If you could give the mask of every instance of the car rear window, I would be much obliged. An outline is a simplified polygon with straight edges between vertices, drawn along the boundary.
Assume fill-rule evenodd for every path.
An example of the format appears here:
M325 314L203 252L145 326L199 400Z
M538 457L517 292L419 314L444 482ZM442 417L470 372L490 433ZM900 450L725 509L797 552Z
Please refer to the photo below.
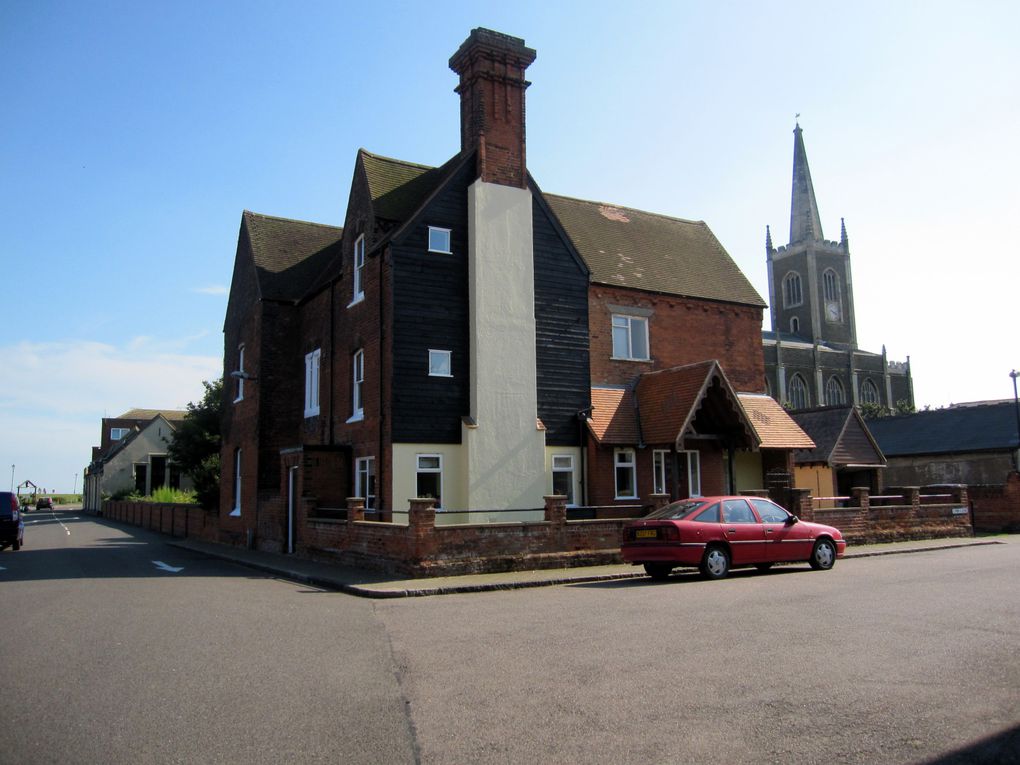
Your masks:
M14 494L10 492L0 492L0 517L9 519L13 517L13 511L18 505L18 501Z
M647 519L665 519L676 520L688 518L705 507L706 503L704 500L682 500L668 505L645 516Z

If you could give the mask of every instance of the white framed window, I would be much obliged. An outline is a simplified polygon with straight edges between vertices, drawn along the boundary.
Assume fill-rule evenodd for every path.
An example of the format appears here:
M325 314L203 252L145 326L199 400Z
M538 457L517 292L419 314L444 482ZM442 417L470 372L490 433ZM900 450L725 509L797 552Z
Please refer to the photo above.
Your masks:
M795 374L790 381L788 392L788 402L793 409L801 409L809 406L809 398L807 386L804 380L799 374Z
M416 489L418 498L431 498L435 500L435 506L437 510L442 510L442 489L443 479L442 454L418 454L416 464Z
M800 275L796 272L790 272L783 278L783 295L784 307L792 307L801 305L803 302L803 295L801 279Z
M688 497L698 497L702 496L700 468L700 453L694 449L680 453L685 457L687 474Z
M357 239L354 246L353 261L353 295L351 305L361 301L364 297L364 279L365 257L365 237L363 233Z
M612 319L612 335L613 347L612 354L614 359L649 361L648 325L647 318L643 317L620 314L613 314Z
M241 503L242 493L241 489L242 473L242 450L238 448L234 450L234 466L233 489L233 507L229 515L238 518L241 514Z
M244 362L245 348L244 344L239 344L237 354L237 370L240 374L234 377L235 389L234 404L244 399L244 375L245 377Z
M614 454L615 480L615 499L637 499L635 453L633 449L617 449Z
M552 455L552 494L566 496L568 505L575 506L574 485L574 462L573 455Z
M429 349L429 376L440 377L452 377L452 351L443 350Z
M657 494L671 494L670 489L669 476L670 478L669 460L670 452L663 450L653 450L653 492Z
M352 361L352 415L348 422L352 422L364 419L363 387L364 389L364 349L359 349L353 354Z
M304 417L317 416L320 412L320 371L321 349L317 349L305 355L305 396Z
M122 439L129 433L130 429L126 428L115 427L110 429L110 437L111 441L118 441Z
M355 496L365 499L365 509L375 509L375 503L376 491L374 457L364 457L356 459L355 468Z
M451 229L429 226L428 231L428 251L434 253L451 254Z

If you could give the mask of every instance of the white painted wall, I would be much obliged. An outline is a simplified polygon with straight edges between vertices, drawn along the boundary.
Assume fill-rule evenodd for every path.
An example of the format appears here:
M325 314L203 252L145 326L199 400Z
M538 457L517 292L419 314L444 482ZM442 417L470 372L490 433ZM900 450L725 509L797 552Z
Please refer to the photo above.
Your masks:
M537 426L537 376L533 257L532 196L529 190L477 181L468 189L471 379L471 416L474 424L462 428L468 506L472 509L499 509L541 507L546 489L545 435Z

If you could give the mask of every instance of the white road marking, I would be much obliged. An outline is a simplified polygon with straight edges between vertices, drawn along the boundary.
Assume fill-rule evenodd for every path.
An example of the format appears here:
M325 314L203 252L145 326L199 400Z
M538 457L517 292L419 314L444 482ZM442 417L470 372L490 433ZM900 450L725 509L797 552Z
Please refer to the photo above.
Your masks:
M154 559L153 563L156 567L162 570L173 573L177 573L183 570L183 567L173 567L168 564L161 561L155 561Z

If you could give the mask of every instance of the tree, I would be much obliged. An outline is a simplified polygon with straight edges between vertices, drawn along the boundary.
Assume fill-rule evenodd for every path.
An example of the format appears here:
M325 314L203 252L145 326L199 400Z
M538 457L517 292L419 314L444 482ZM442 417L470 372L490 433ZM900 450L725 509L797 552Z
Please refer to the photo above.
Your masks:
M221 422L223 407L223 380L216 380L212 382L203 382L205 393L199 404L189 403L187 407L188 413L180 424L168 449L168 457L192 479L195 489L196 497L205 509L218 508L219 501Z

